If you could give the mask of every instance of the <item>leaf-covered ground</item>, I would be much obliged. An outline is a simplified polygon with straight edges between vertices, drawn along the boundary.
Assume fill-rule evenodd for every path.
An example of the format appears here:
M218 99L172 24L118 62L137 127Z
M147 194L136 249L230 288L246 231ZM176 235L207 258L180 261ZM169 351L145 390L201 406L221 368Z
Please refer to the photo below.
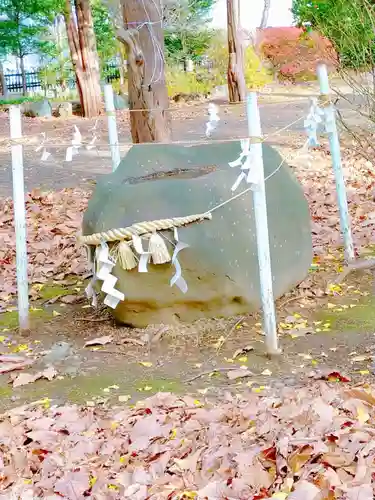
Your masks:
M115 499L167 499L252 500L266 498L297 500L373 500L375 400L374 387L354 386L338 366L326 374L325 381L316 381L319 365L342 347L317 338L314 349L303 350L303 336L331 331L331 320L313 320L306 312L311 307L340 313L359 306L358 299L369 294L356 283L326 286L342 269L338 214L329 154L323 150L297 156L297 148L283 149L302 185L310 206L315 259L309 278L280 303L284 311L287 301L296 299L301 309L283 314L278 331L297 341L301 352L290 351L284 361L294 373L315 372L299 386L284 387L287 383L260 385L264 379L270 379L275 366L263 359L254 366L248 335L264 349L260 323L248 326L243 319L230 325L215 323L216 338L211 338L209 328L196 332L191 330L179 347L186 357L186 344L196 337L198 351L211 345L207 359L195 361L194 373L202 383L196 397L159 394L130 408L122 405L131 397L127 394L118 395L117 406L107 407L106 399L88 401L82 406L56 406L48 399L9 411L0 418L0 499ZM75 242L90 193L79 188L47 193L35 191L27 196L27 214L31 297L38 304L56 302L71 304L82 291L87 272L85 252ZM373 199L374 177L372 166L347 149L343 156L356 249L359 254L371 252L374 239L375 212ZM1 334L1 369L6 371L11 363L18 363L24 371L9 375L14 391L24 385L51 384L66 376L40 340L18 342L7 326ZM0 311L13 310L15 295L15 249L12 202L8 199L0 201L0 258L1 270ZM120 353L111 351L115 330L99 322L90 324L90 336L101 338L105 345L80 347L102 356L107 366L125 364L132 351L124 340ZM161 362L153 343L154 336L160 341L160 330L132 333L137 350L134 363L152 374L139 390L148 392L153 387L152 368ZM333 359L353 372L369 376L373 350L370 323L366 349L355 349ZM206 401L205 397L212 394L208 387L218 372L233 392ZM51 298L44 293L51 282L63 292ZM230 343L241 331L242 346ZM101 391L116 391L116 385L96 388ZM75 330L83 335L86 328L79 321ZM62 330L57 318L48 328Z
M14 410L3 416L0 425L0 498L29 500L38 498L79 500L84 498L107 499L217 499L250 500L269 498L295 500L373 500L375 470L375 399L371 387L363 388L350 387L340 383L317 382L305 387L280 389L274 394L261 395L251 391L234 397L228 394L217 404L187 396L179 397L166 393L160 393L130 408L123 407L101 408L70 406L54 407L45 401Z
M67 283L67 278L76 276L80 278L88 271L85 252L77 243L76 237L81 227L82 214L85 209L90 193L79 188L45 193L37 190L29 194L26 199L30 281L34 286L31 296L38 297L39 286L52 281L63 285ZM297 148L284 149L282 151L290 161L302 185L310 207L314 250L317 257L317 265L329 254L335 253L339 259L341 254L336 250L340 244L339 217L336 200L334 182L329 155L324 150L301 154ZM344 156L344 168L347 181L348 197L355 243L358 251L375 243L375 208L372 198L374 186L374 173L371 165L347 150ZM4 283L0 291L0 311L5 310L14 299L16 290L15 283L15 239L13 227L13 212L11 199L0 200L0 255L1 273Z

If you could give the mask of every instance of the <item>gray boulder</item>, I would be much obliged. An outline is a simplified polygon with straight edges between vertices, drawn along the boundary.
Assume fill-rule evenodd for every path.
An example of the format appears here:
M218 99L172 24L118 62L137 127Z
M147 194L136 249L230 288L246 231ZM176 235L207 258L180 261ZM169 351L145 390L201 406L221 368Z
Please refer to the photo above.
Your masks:
M71 103L69 102L64 102L60 104L59 104L56 111L56 115L59 117L64 118L68 118L72 116L73 114L73 107Z
M185 295L175 286L169 284L175 270L171 263L155 265L149 264L149 273L139 273L137 269L125 271L116 265L113 272L119 279L115 287L126 295L114 311L115 318L121 323L139 327L157 323L168 324L177 320L189 322L206 317L227 317L245 313L258 309L261 304L252 193L249 192L212 213L212 220L191 224L179 230L180 240L190 245L179 253L182 274L189 287ZM237 159L241 151L240 142L190 146L147 144L133 146L115 172L104 177L99 181L84 217L82 234L87 235L112 228L125 227L137 222L191 215L205 212L232 197L231 187L239 174L238 169L229 167L228 162ZM278 169L282 159L272 147L264 145L265 176L275 173L266 183L273 282L275 298L281 296L305 278L312 260L312 246L309 211L301 187L286 163ZM164 235L173 241L173 231L165 231ZM242 184L235 193L244 190L248 185Z
M222 100L228 100L229 96L228 91L228 86L226 85L222 85L215 87L214 90L213 89L211 96L213 99Z
M34 102L28 102L23 105L23 112L26 116L33 117L41 117L48 118L52 117L52 108L50 102L46 99Z
M116 110L118 110L129 109L129 105L128 96L125 94L116 94L115 92L114 97L114 106Z

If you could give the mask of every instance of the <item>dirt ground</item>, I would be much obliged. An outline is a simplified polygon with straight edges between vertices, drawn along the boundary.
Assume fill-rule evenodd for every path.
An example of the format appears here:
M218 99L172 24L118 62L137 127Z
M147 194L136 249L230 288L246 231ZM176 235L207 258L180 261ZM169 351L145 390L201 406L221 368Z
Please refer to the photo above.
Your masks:
M351 278L342 285L327 292L326 288L335 278L340 264L340 251L326 261L326 248L316 243L316 252L322 258L317 268L313 267L305 283L278 301L278 324L283 352L281 356L271 359L265 357L265 345L259 313L240 318L206 321L187 326L151 325L145 330L132 330L114 325L112 320L88 308L84 299L73 305L59 302L61 287L52 284L50 298L32 304L33 329L23 337L16 330L16 313L12 310L0 316L0 355L19 354L28 358L33 363L26 373L37 373L52 365L56 372L50 381L42 379L14 388L14 380L20 372L1 375L0 407L5 408L36 399L49 398L58 403L68 400L90 405L103 401L133 401L159 391L184 392L212 396L228 391L238 391L245 387L260 393L270 386L298 384L305 377L318 378L331 373L347 376L359 381L372 376L375 322L372 275L367 272ZM78 126L84 138L91 139L94 122L75 117L68 121L25 119L23 132L31 142L25 146L24 164L26 188L59 189L72 186L91 189L98 177L111 171L110 155L106 144L106 117L99 118L97 125L98 150L84 151L70 163L64 162L65 152L71 141L74 125ZM290 163L294 168L297 147L303 144L303 119L308 109L308 99L304 98L282 102L262 102L261 109L264 134L273 134L269 141L290 157ZM207 105L201 104L173 111L173 140L204 140ZM246 136L246 118L244 107L221 106L220 114L222 118L212 140ZM9 150L3 142L0 151L0 196L11 196L11 171ZM130 141L128 113L117 113L122 153L126 153ZM41 151L35 152L42 132L46 133L45 149L53 155L45 162L40 161ZM5 112L0 125L0 138L6 140L8 125ZM317 173L308 166L310 158L300 159L311 181ZM108 337L103 345L84 347L86 340ZM79 297L83 296L84 282L75 280L74 289ZM315 213L314 225L320 215Z
M52 365L57 372L52 381L41 380L13 389L12 381L20 372L1 375L0 405L1 409L38 399L48 398L59 404L67 400L83 404L100 401L137 400L159 391L199 394L213 396L250 387L255 391L270 387L299 384L305 377L318 378L334 373L359 381L370 378L373 372L375 305L371 292L372 274L362 274L348 282L342 295L322 298L313 301L298 297L297 293L286 299L280 299L278 306L278 326L281 331L280 340L283 351L282 355L270 358L265 355L265 339L262 332L260 314L222 320L200 321L192 325L151 325L145 330L130 329L115 325L109 317L86 308L85 302L74 306L65 306L57 303L40 309L35 305L32 330L21 336L12 327L14 315L3 316L0 341L2 355L16 353L26 355L34 364L25 372L34 373ZM85 342L99 338L97 345L85 347Z

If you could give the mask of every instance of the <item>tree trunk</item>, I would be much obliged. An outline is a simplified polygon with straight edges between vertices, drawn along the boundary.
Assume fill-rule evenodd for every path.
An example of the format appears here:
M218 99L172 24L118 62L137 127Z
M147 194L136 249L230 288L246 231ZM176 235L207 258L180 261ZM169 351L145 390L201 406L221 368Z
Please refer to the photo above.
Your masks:
M2 96L6 99L8 96L8 90L5 76L4 71L3 64L1 60L0 63L0 80L1 90Z
M65 18L68 41L72 62L76 77L76 82L83 114L84 117L91 118L99 115L102 109L102 103L100 81L99 62L96 45L96 40L94 31L90 5L89 0L74 0L74 5L76 14L77 22L75 22L70 0L66 0L66 5Z
M132 138L134 143L157 142L166 142L170 140L170 129L167 109L169 104L165 76L164 51L164 43L162 27L162 9L160 0L121 0L123 17L125 27L118 30L117 34L118 38L127 47L128 61L128 85L129 99L130 117Z
M26 96L27 92L27 86L25 69L24 62L24 56L22 55L21 54L19 58L20 62L20 68L22 83L22 90L23 96Z
M228 75L228 83L229 99L231 103L244 101L246 97L246 87L243 68L243 48L238 35L237 24L237 15L234 0L227 0L227 13L228 35L228 50L229 54Z
M264 0L264 3L262 15L261 22L259 26L259 29L263 29L267 27L270 9L271 0Z

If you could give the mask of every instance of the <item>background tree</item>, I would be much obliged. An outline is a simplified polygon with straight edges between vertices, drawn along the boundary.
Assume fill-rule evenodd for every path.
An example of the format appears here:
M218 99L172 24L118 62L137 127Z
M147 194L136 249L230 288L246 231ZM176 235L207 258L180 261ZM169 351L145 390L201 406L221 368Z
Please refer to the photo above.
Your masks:
M318 63L323 62L330 64L333 60L333 52L331 42L316 32L307 33L296 27L283 27L266 30L258 34L258 51L261 53L264 64L268 66L277 80L287 80L294 83L305 80L314 80L316 77L316 70Z
M338 96L338 101L343 99L360 117L356 126L349 125L337 107L342 129L354 139L353 143L359 153L369 160L374 161L375 149L373 138L370 131L374 130L375 120L375 2L371 0L316 0L312 2L305 0L294 0L292 10L296 21L308 31L315 30L325 35L332 43L338 55L339 63L337 71L342 80L351 88L351 92L342 92L337 84L332 85Z
M18 59L22 76L23 94L25 95L27 90L26 86L25 67L25 56L37 53L45 53L51 50L52 44L45 38L48 33L48 28L53 19L52 2L39 0L0 0L0 11L3 17L0 23L0 45L4 54L14 56Z
M129 98L130 118L132 138L134 143L168 141L170 137L170 130L167 109L169 104L165 76L164 44L162 27L163 17L162 9L160 0L144 0L140 2L136 0L122 0L123 27L117 29L117 35L120 41L125 44L128 56L128 76Z
M268 26L268 21L271 3L271 0L264 0L261 22L260 21L259 29L263 29Z
M70 0L66 0L65 9L64 13L68 40L73 67L75 72L77 88L79 94L83 115L87 118L97 116L102 108L99 62L90 4L88 0L74 0L74 12Z
M173 63L177 62L186 64L186 60L197 60L206 52L215 33L216 32L208 27L211 17L211 13L216 0L167 0L164 4L163 8L165 49L167 58Z
M118 49L118 43L116 39L114 24L107 6L100 0L91 0L91 6L94 30L96 38L96 42L99 59L101 63L106 62L116 56Z
M375 2L366 0L317 0L313 1L307 0L294 0L292 10L296 22L307 30L317 30L332 42L343 66L356 69L368 67L374 68L375 44Z
M243 47L239 36L239 32L237 23L238 19L238 13L236 7L235 0L227 0L227 19L228 53L229 57L227 74L228 82L229 99L231 103L244 101L246 97L246 87L244 75L243 56Z

